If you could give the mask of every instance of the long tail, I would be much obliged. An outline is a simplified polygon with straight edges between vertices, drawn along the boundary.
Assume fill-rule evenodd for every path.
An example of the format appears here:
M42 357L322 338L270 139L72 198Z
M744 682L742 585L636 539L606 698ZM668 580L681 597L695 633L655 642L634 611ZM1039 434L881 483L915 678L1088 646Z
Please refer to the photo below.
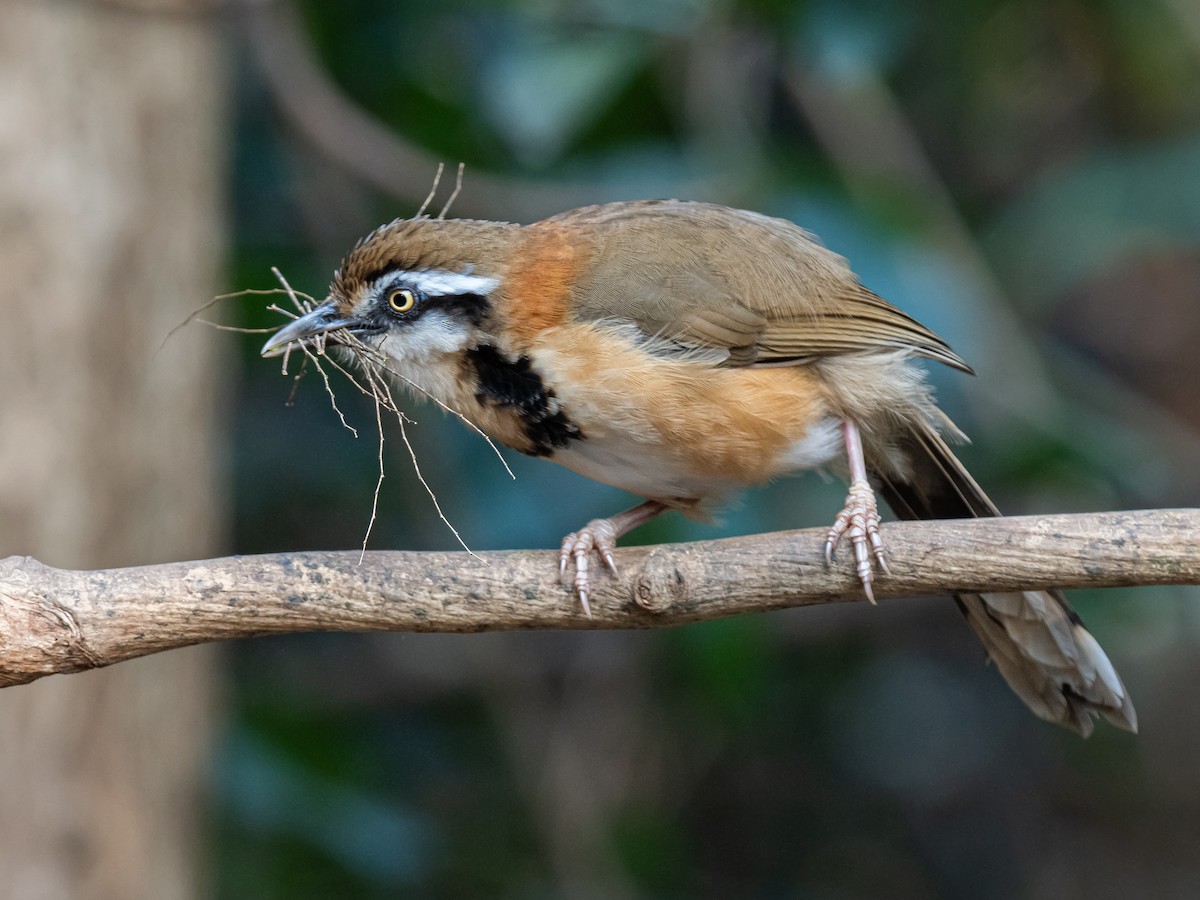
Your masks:
M1118 727L1136 733L1136 713L1124 685L1100 645L1087 630L1059 590L958 595L955 599L1006 682L1037 716L1089 736L1096 716L1103 716ZM1001 514L933 428L915 425L900 445L912 468L904 479L882 473L882 466L872 466L883 496L898 516L909 519L997 516Z

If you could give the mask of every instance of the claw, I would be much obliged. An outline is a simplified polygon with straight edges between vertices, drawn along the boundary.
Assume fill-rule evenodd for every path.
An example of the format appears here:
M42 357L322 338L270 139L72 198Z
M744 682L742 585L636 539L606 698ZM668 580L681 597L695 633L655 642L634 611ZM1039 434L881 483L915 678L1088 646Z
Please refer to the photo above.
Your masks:
M844 507L837 517L827 536L825 550L827 563L832 563L833 554L842 538L848 537L854 554L856 571L869 601L874 604L875 600L872 588L874 569L872 562L885 574L890 574L879 530L880 518L874 493L866 479L855 479L850 486Z
M617 540L631 530L661 514L668 508L662 501L648 500L611 518L594 520L578 531L567 535L561 544L559 563L560 579L571 588L586 616L592 618L589 602L590 587L589 570L590 555L593 551L613 575L618 574L615 553ZM568 566L573 564L575 572L568 583Z
M566 581L567 571L568 565L572 557L572 552L580 538L579 532L572 532L564 537L560 548L559 575L561 580Z
M573 564L574 574L570 580L570 585L578 600L583 611L588 618L592 618L589 601L590 578L589 573L591 552L595 552L612 573L616 575L617 569L614 553L618 531L610 519L591 520L584 528L565 536L560 551L560 578L566 583L569 565Z

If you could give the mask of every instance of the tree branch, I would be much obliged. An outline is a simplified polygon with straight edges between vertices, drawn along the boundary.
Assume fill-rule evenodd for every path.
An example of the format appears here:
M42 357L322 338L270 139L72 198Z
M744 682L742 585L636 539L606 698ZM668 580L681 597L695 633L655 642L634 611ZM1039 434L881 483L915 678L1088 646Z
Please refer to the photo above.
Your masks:
M249 3L242 8L244 29L273 100L292 125L321 151L374 188L404 200L418 200L426 194L439 159L393 131L345 93L325 69L307 37L300 15L293 2ZM554 182L471 169L468 174L470 188L456 204L455 213L512 221L531 220L577 206L623 197L627 187L615 182ZM751 186L752 171L733 172L727 164L722 170L659 185L661 196L704 197L738 197Z
M546 551L488 552L477 558L461 552L372 552L359 565L357 552L321 552L235 557L121 569L78 571L54 569L25 556L0 560L0 687L28 682L47 674L79 671L182 646L216 640L305 631L370 631L465 632L529 629L649 628L818 603L864 599L846 554L830 568L823 561L823 528L684 544L620 549L621 576L599 575L593 596L594 619L587 619L553 576L557 553ZM875 585L880 598L972 591L1200 583L1200 509L1182 509L887 524L883 528L892 571Z

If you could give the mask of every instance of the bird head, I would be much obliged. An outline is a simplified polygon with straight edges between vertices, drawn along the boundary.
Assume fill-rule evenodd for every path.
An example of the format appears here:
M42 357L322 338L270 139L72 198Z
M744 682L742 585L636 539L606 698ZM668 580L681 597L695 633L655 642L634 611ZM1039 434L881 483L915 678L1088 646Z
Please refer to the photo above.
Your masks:
M494 318L497 289L502 281L507 251L519 228L515 225L466 219L443 220L420 217L388 223L360 240L346 256L334 277L326 301L278 330L262 347L262 356L281 356L291 344L356 344L352 338L406 366L418 364L478 346L486 336L489 322Z

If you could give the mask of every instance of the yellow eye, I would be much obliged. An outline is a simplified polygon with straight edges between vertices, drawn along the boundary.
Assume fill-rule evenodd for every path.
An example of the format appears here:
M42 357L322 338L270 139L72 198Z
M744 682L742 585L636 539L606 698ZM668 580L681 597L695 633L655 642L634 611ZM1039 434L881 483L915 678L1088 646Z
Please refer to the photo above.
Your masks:
M394 289L388 295L388 303L391 310L397 313L405 313L410 311L415 305L415 296L412 290L406 289Z

